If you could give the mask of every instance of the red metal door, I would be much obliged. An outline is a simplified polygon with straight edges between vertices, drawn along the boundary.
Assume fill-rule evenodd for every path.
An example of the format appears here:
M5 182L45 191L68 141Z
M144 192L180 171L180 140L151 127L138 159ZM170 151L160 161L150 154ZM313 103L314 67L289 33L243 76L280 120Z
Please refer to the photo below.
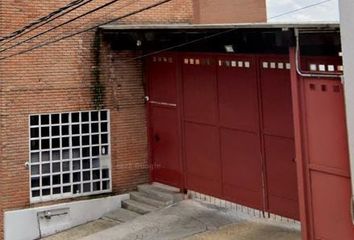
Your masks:
M152 164L152 169L151 180L182 188L182 169L179 155L180 145L177 102L177 76L176 78L177 69L176 56L168 54L166 55L156 56L152 57L147 60L147 70L149 101L149 126L150 157Z
M313 231L315 239L337 240L335 239L348 240L354 239L354 227L351 220L350 210L351 200L351 194L348 151L345 118L344 98L342 85L339 80L319 79L312 79L302 79L304 82L304 110L307 116L305 120L307 136L307 167L310 181L310 185L313 225Z
M224 56L218 56L218 66L217 70L219 109L220 140L223 188L223 196L228 200L251 207L259 209L264 209L264 198L262 184L262 164L260 140L259 121L259 112L257 88L257 64L255 56L233 55L235 56L226 55Z
M351 194L349 166L347 134L345 117L344 96L343 87L339 78L313 77L300 77L294 67L291 74L294 109L294 118L296 138L296 147L299 181L300 185L301 218L303 239L320 240L345 240L354 239L354 227L351 216ZM337 74L342 71L341 59L330 57L301 57L301 72L316 74ZM296 63L296 49L290 49L292 64Z
M292 108L292 104L289 57L285 56L263 56L259 58L260 66L260 98L262 106L262 117L263 149L265 158L267 191L268 195L267 202L269 212L294 219L299 219L297 180L295 157L294 134Z
M183 73L184 128L185 146L184 150L187 169L187 188L242 204L251 207L288 217L298 219L296 166L294 160L294 150L290 77L288 57L261 57L246 55L219 55L188 54L184 56Z
M168 60L164 62L164 56L158 57L149 63L151 130L152 154L154 163L158 168L153 171L153 180L176 186L181 184L181 165L178 160L178 150L182 148L184 165L183 175L187 189L193 190L250 207L292 218L298 219L296 172L294 157L294 149L289 66L287 57L261 57L252 55L198 54L183 53L180 58L180 78L178 78L178 67ZM182 135L179 139L178 120L182 122ZM173 104L183 103L180 109ZM180 93L175 87L180 85Z
M218 118L216 64L215 60L213 56L188 54L183 57L182 79L183 85L184 143L184 152L186 171L186 188L214 196L221 197L222 193L221 177L220 144L218 124Z

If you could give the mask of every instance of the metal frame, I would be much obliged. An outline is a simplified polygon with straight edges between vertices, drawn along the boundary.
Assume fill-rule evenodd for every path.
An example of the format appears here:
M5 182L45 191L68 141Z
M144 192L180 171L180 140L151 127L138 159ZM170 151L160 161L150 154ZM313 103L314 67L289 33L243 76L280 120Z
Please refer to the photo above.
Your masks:
M332 239L334 234L343 234L342 239L347 239L353 236L348 232L352 229L348 225L349 215L352 210L349 206L349 198L347 195L350 188L344 183L350 179L349 170L340 165L346 157L346 147L344 142L339 149L337 142L333 142L333 150L332 154L336 154L338 159L332 157L331 165L327 166L329 159L326 163L319 155L321 152L313 140L319 141L319 135L315 133L313 128L315 118L321 126L321 119L316 119L308 110L310 104L316 104L308 91L314 91L323 92L320 94L333 94L332 91L338 94L343 94L340 80L341 78L340 73L335 76L331 75L313 73L300 75L297 68L292 68L291 75L293 106L297 170L299 190L300 215L302 230L302 239L318 239L319 235L324 234L321 238L332 234ZM323 131L346 132L344 114L339 114L333 113L332 116L336 118L335 125L342 124L338 127L332 126ZM300 56L298 55L299 51L295 47L291 47L289 51L291 64L296 64ZM336 227L331 228L330 225L335 226L335 223L330 222L329 216L322 214L327 211L334 216L332 218L341 223ZM335 107L329 104L329 109L343 109L344 105L344 103L338 102ZM312 111L315 109L321 111L321 107L317 101L317 108L312 105ZM341 179L341 184L336 183L335 188L330 184ZM324 148L328 149L330 137L325 144ZM336 196L332 193L337 192L341 193ZM328 209L329 205L333 205L333 209ZM331 86L338 85L332 88L326 85ZM346 141L345 137L340 140ZM328 189L325 188L326 184L328 184ZM312 120L311 127L309 120ZM322 181L317 180L321 177Z
M32 203L99 194L111 192L112 188L110 128L110 114L109 110L104 110L100 111L82 111L58 113L36 114L29 115L29 176L30 202ZM48 120L44 124L41 120L46 118ZM106 114L105 120L100 118ZM74 181L74 176L80 178ZM54 185L54 179L59 182ZM95 132L91 131L95 128Z
M296 69L297 74L302 77L313 77L332 78L342 78L343 75L334 73L332 74L323 74L306 72L306 73L302 71L300 64L300 31L299 29L295 29L296 45L295 63ZM321 31L317 31L317 33L319 32Z
M324 30L339 28L339 24L335 22L319 22L317 23L250 23L228 24L149 24L135 25L109 24L101 26L100 28L107 31L128 30L170 30L196 30L229 29L270 29L274 28L283 29L297 28L316 29L314 30L322 29L326 29Z
M291 84L293 107L294 135L295 143L295 159L297 166L299 205L300 216L301 226L302 240L312 239L309 235L311 227L311 222L308 218L308 212L311 212L311 210L307 208L307 196L308 196L305 172L304 159L304 137L302 132L303 126L303 121L301 112L302 110L301 103L302 93L301 89L299 85L297 72L296 68L291 68ZM290 48L289 53L290 62L293 66L297 64L296 59L297 52L296 48Z
M152 109L158 107L168 109L172 109L176 110L178 118L180 118L180 113L182 108L182 104L178 101L181 99L178 95L177 98L176 103L171 103L163 101L155 101L151 99L152 88L151 83L150 77L148 73L147 69L149 65L149 58L146 58L146 61L143 61L143 76L145 80L145 98L147 109L146 113L147 121L148 151L149 173L149 179L150 183L157 182L156 177L155 170L160 166L157 166L154 160L153 139L153 130L152 117L153 119ZM177 68L179 67L179 55L174 53L168 53L160 58L151 57L153 62L158 63L158 62L173 63L177 65L176 70L176 85L177 93L179 94L181 86L179 85L180 81L178 79L178 72ZM169 182L165 182L158 180L163 184L167 184L179 188L182 192L185 188L185 180L184 173L181 173L182 176L179 184ZM178 160L182 170L184 169L182 157L182 142L178 151ZM178 119L178 137L181 138L182 131L181 130L182 127L180 123L180 119Z
M182 147L180 149L181 158L183 167L182 170L185 171L186 167L186 158L184 148L185 150L185 145L184 140L185 138L184 124L182 124L184 118L183 113L184 102L183 93L183 84L181 72L182 64L202 65L205 57L211 57L215 62L214 66L217 70L221 66L227 66L231 68L250 68L250 63L248 59L249 58L243 59L242 58L251 56L247 54L236 54L238 57L232 58L230 54L218 54L217 56L213 53L208 54L204 53L196 53L185 52L181 53L174 53L176 58L176 68L178 81L177 85L177 93L179 96L177 102L179 114L180 130L181 137L180 139ZM267 55L265 56L271 57L264 68L269 68L269 70L281 70L290 72L291 65L290 65L287 57L282 56L283 60L275 60L280 55ZM150 114L151 104L156 105L160 105L166 107L171 105L153 101L151 98L150 100L148 106L149 110L147 113L149 121L148 123L149 127L149 146L150 144L149 153L149 161L153 166L153 154L151 150L151 118ZM267 195L266 177L264 174L262 178L263 184L262 190L264 195ZM261 67L262 62L259 62L259 57L264 57L264 55L252 55L256 65ZM267 209L268 203L266 198L264 196L262 204L262 209ZM181 188L188 187L186 186L187 180L187 175L183 173L184 180L184 184L182 184ZM260 70L257 67L257 85L259 85ZM265 161L262 157L262 170L263 175L265 171ZM150 171L150 182L155 180L153 171ZM261 104L260 101L261 93L257 93L257 105ZM148 82L147 81L148 94L151 90ZM263 116L262 112L258 112L259 117ZM261 91L260 85L257 89L257 91ZM258 140L262 142L261 136ZM261 58L265 61L266 61L266 58ZM261 125L256 128L262 128ZM258 111L260 111L260 107L258 107ZM145 76L147 75L145 71ZM263 148L262 152L264 152Z

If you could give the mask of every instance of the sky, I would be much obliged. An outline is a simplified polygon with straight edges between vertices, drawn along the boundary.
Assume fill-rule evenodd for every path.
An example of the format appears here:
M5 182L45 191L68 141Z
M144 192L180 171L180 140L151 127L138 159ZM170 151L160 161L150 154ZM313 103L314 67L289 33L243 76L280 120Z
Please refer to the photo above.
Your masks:
M339 21L339 13L338 0L330 0L330 1L301 11L276 18L272 18L272 17L297 9L324 1L325 0L267 0L267 11L269 22L301 22L324 21L330 22L335 21Z

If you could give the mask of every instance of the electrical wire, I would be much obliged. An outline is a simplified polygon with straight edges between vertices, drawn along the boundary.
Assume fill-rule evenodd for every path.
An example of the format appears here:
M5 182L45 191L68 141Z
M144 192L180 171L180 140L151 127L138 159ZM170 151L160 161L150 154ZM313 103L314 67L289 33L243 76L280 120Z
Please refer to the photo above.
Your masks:
M296 9L286 12L283 13L278 15L273 16L269 18L267 18L268 21L272 19L278 18L284 16L294 13L310 8L315 7L319 5L321 5L328 2L330 2L333 0L323 0L325 1L318 2L313 4L307 5L303 7Z
M7 41L1 44L0 43L0 47L1 47L11 42L12 42L20 37L33 31L63 16L70 13L83 6L95 0L89 0L85 2L84 2L65 12L63 12L56 16L41 23L33 28L29 29L28 30L21 33L11 38ZM1 43L1 39L0 41Z
M141 9L111 20L104 23L93 26L75 33L70 34L58 39L42 43L29 49L25 50L0 58L0 61L19 55L21 55L43 47L63 40L77 35L86 32L93 30L103 25L115 22L122 19L136 14L172 1L173 0L165 0L149 6ZM230 32L234 31L238 28L232 28L218 33L207 36L187 42L183 43L163 49L146 54L126 60L126 61L130 61L140 59L146 57L166 51L175 49L176 48L189 45L203 40L212 38ZM328 2L333 0L326 0L316 3L312 4L299 8L277 15L271 17L266 19L268 20L276 18L290 14L306 9L314 7Z
M0 35L0 42L14 37L39 24L50 19L64 11L73 7L80 4L86 0L76 0L74 1L73 1L63 7L56 10L52 12L47 15L40 18L32 22L31 22L20 29L17 30L7 35L2 37Z
M5 57L0 58L0 61L3 60L19 55L21 55L32 51L57 42L73 37L80 34L94 30L99 27L103 25L109 24L120 20L137 14L154 8L172 1L174 0L163 0L151 5L142 8L126 14L115 18L100 24L95 25L93 26L79 31L65 36L57 39L45 42L42 43L29 49L21 51L17 53L12 54Z
M185 46L205 40L213 38L224 34L232 32L237 30L237 28L230 28L232 29L227 29L227 30L216 33L206 36L190 41L183 43L178 44L173 46L162 49L149 53L128 59L129 60L122 61L122 63L128 62L144 58L150 56L165 52L171 50Z
M135 57L122 61L122 63L130 62L161 53L168 51L185 46L187 46L201 41L219 36L225 34L235 31L238 28L233 28L231 29L230 29L206 36L190 41L182 43L169 47L152 52L142 55ZM302 10L314 7L331 1L333 0L326 0L321 2L320 2L302 7L277 15L267 18L267 21L276 18L280 17L297 12L301 11Z
M54 30L73 22L77 20L93 13L111 5L122 0L113 0L89 11L74 18L64 22L45 31L35 35L25 40L19 42L13 45L6 48L0 50L0 54L1 53L14 48L28 42Z

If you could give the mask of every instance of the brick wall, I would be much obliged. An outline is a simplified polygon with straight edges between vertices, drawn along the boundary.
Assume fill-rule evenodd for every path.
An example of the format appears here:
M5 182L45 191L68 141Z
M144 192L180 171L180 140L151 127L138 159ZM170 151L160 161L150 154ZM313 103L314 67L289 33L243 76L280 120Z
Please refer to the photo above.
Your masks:
M266 0L194 0L194 14L195 16L194 21L197 23L245 23L262 22L266 22Z
M92 44L94 37L94 30L23 55L0 61L0 138L1 142L0 169L0 205L1 211L0 226L3 226L3 211L11 209L25 208L30 206L29 191L29 176L24 164L28 159L29 144L28 127L28 114L88 110L93 109L91 91L93 79L92 68L94 66ZM111 110L111 132L113 187L114 193L121 193L132 189L138 184L148 181L145 107L143 99L144 95L144 86L140 62L121 63L122 59L129 58L135 54L127 52L113 53L105 43L102 49L102 74L101 78L106 90L105 101L105 107ZM1 0L0 17L0 34L9 33L25 24L58 8L71 1L41 0ZM155 0L121 0L107 8L73 23L52 33L37 39L29 44L0 54L0 57L17 52L44 41L102 22L156 2ZM158 8L123 20L122 23L150 23L191 22L192 16L192 0L177 0ZM82 8L48 25L53 26L109 1L96 0ZM31 36L46 28L42 28L26 36ZM1 240L3 235L0 227Z

